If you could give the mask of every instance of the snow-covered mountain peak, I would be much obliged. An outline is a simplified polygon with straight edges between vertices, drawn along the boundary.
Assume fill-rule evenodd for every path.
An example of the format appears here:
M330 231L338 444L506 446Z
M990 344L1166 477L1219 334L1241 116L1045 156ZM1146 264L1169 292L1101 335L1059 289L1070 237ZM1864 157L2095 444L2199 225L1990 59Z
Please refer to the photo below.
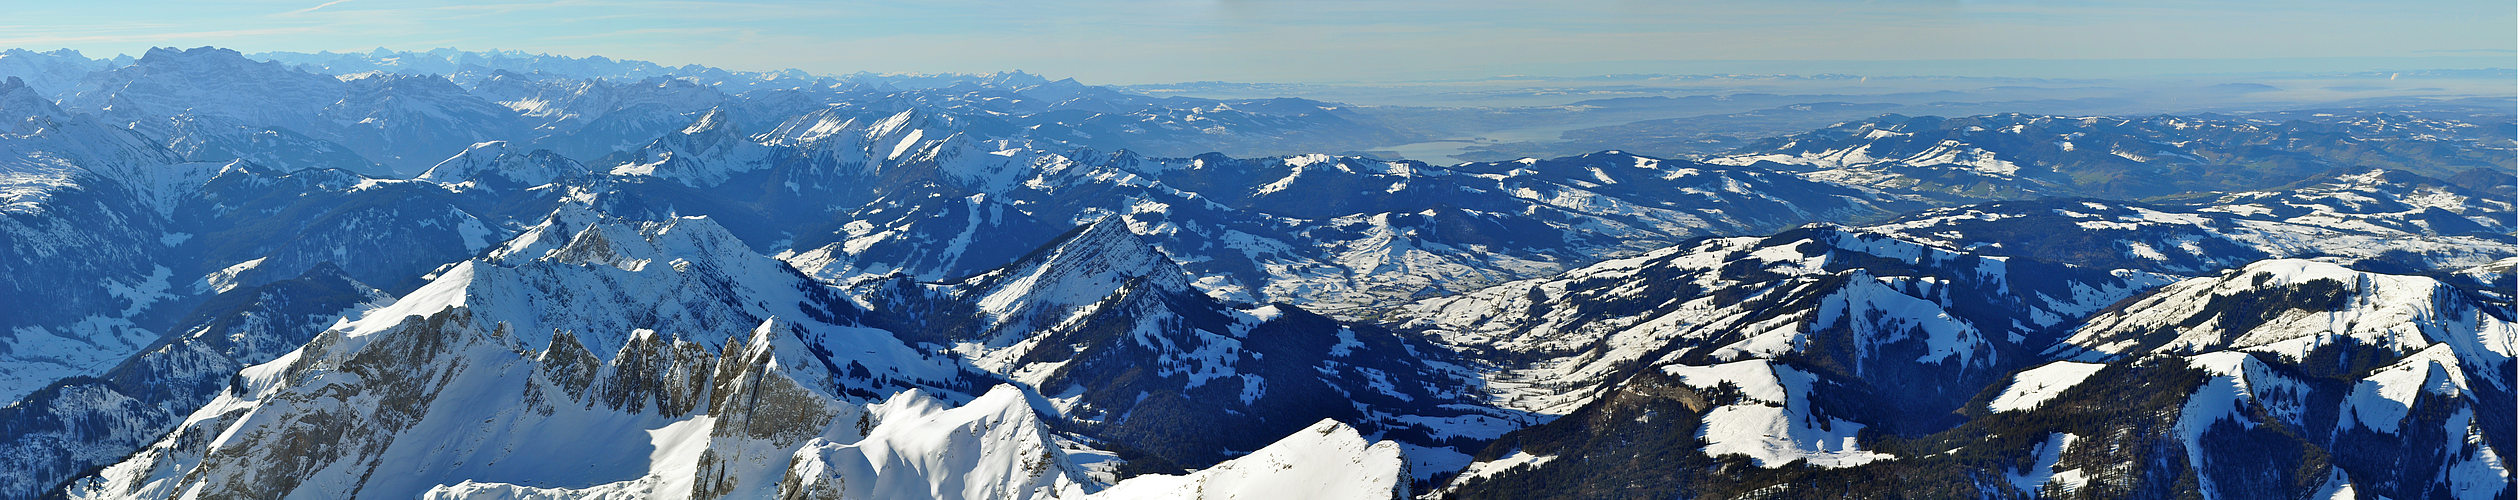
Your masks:
M1407 465L1400 444L1390 441L1368 442L1355 428L1333 420L1324 420L1249 454L1185 476L1138 476L1113 486L1098 498L1128 499L1147 498L1187 498L1210 499L1249 498L1288 498L1378 500L1409 497Z
M387 92L405 94L417 93L422 94L461 94L466 92L463 88L443 75L381 72L368 72L348 75L341 75L335 78L351 84L351 88L360 92Z
M1955 250L1832 224L1814 224L1792 231L1787 231L1767 240L1777 242L1786 241L1798 237L1825 244L1833 250L1856 253L1873 257L1897 260L1905 263L1926 265L1956 259L1967 255ZM1989 258L1986 265L1998 265L2003 258Z
M457 182L468 179L483 170L485 166L502 158L511 156L513 152L508 142L503 140L477 143L437 164L421 174L415 179L442 182Z
M912 129L914 124L924 118L925 114L915 109L911 109L898 112L873 123L867 128L866 133L869 138L888 136L897 133Z
M159 66L182 65L198 65L219 67L258 66L278 67L278 63L259 62L246 58L240 52L230 49L211 46L203 46L187 49L181 49L174 47L154 47L146 51L138 60L138 64Z
M1405 325L1469 352L1491 353L1501 366L1490 381L1497 397L1530 411L1561 414L1593 402L1601 393L1567 388L1617 384L1637 366L1708 366L1759 359L1784 360L1831 359L1832 369L1811 372L1867 380L1872 387L1896 386L1921 411L1960 400L1975 390L1971 385L2060 337L2071 320L2157 285L2159 280L2017 259L1988 257L1831 225L1811 225L1770 236L1708 239L1573 270L1558 276L1513 282L1468 294L1426 299L1405 307Z
M256 123L280 123L286 120L259 120L288 114L312 112L338 100L347 84L335 78L294 70L275 63L254 61L233 50L211 47L180 50L159 47L149 51L133 65L105 72L90 78L84 90L64 100L83 110L111 107L114 112L167 116L183 110L256 119ZM124 109L121 105L136 105L146 109Z
M2255 479L2293 459L2291 450L2331 449L2329 486L2385 491L2390 498L2494 498L2508 495L2507 449L2492 434L2512 387L2511 353L2518 350L2518 327L2510 310L2428 277L2381 274L2305 259L2272 259L2219 274L2180 281L2096 315L2047 355L2063 360L2018 373L1990 407L1991 411L2087 415L2092 410L2173 417L2158 423L2179 446L2169 449L2202 476L2198 489L2227 496L2269 488ZM2071 478L2065 486L2124 488L2122 483ZM2050 468L2061 481L2071 469L2093 467L2093 461ZM2113 441L2112 432L2073 431L2077 436Z
M183 160L136 132L103 123L89 115L68 113L36 95L27 86L0 93L0 211L19 212L39 211L51 192L101 181L117 184L142 198L138 204L163 211L171 209L164 200L194 186L214 172L216 165L179 165Z
M396 177L414 175L470 143L524 137L529 124L520 113L470 93L441 76L382 74L348 80L248 58L227 49L204 48L181 51L156 49L130 66L94 72L60 102L65 109L95 114L117 124L134 124L191 159L209 161L243 158L301 168L353 168L382 165Z
M767 145L793 147L843 164L863 162L871 169L887 164L920 161L952 163L946 143L967 133L962 123L951 115L916 107L883 114L855 106L834 104L783 121L770 132L761 135L760 140ZM944 165L948 170L958 165Z
M487 257L464 261L437 273L430 282L392 304L351 321L348 327L361 331L384 328L402 317L458 307L513 325L528 347L545 344L554 330L571 330L586 349L600 356L611 355L641 332L710 344L733 336L729 324L748 328L772 317L814 324L814 332L853 325L860 314L856 306L781 262L751 251L722 227L702 216L653 221L632 221L607 217L579 204L565 204L543 222L493 249Z
M581 230L564 245L553 250L541 259L555 262L584 265L605 265L635 272L654 264L671 265L679 269L694 265L727 265L737 261L766 259L749 251L739 239L709 218L702 216L689 216L660 221L629 223L596 223Z
M16 47L0 51L0 75L21 77L42 96L57 96L69 92L91 72L108 68L117 63L113 61L90 59L73 50L61 49L39 52Z
M832 138L844 136L847 131L864 129L858 119L841 106L827 106L786 120L766 134L767 142L772 145L791 146L805 146L819 143Z
M2098 361L2156 353L2189 355L2220 351L2258 352L2298 362L2321 349L2340 344L2372 347L2403 355L2442 345L2476 368L2504 366L2518 350L2518 327L2508 311L2484 302L2434 278L2358 271L2331 263L2298 259L2276 259L2258 262L2218 276L2191 279L2172 284L2117 311L2097 316L2056 350L2075 359Z
M633 152L630 161L610 168L611 174L618 176L649 176L671 180L692 187L716 186L735 175L768 167L774 150L745 135L724 108L710 108L682 128L659 137Z
M779 489L787 498L891 498L1040 499L1077 495L1103 486L1070 459L1050 437L1046 423L1021 389L1001 384L963 406L947 409L921 391L905 391L870 409L881 421L858 442L844 444L818 439L797 452Z
M729 135L740 136L739 132L726 114L724 108L711 108L680 131L683 136Z
M50 126L50 122L68 119L68 115L47 98L16 76L8 76L5 81L0 81L0 122L16 127L15 131L0 128L0 132L28 134Z
M491 261L525 261L541 259L570 242L580 232L608 218L590 203L572 201L561 203L538 223L500 245L487 255Z
M1050 438L1040 410L1018 388L999 386L965 405L949 408L916 390L906 391L868 409L881 422L854 444L818 439L796 452L778 491L781 498L832 499L847 498L1030 499L1107 500L1279 498L1382 500L1408 497L1409 461L1401 443L1369 440L1357 428L1326 418L1240 457L1182 475L1146 474L1109 485L1077 465L1075 457Z
M548 150L520 151L506 141L489 141L475 144L423 172L415 179L446 184L474 182L520 187L539 186L566 179L581 179L589 177L593 173L581 164Z
M26 92L31 92L33 91L19 76L9 75L4 80L0 80L0 95L12 94Z
M1176 264L1129 230L1121 217L1112 216L1078 228L1062 239L1009 265L965 281L960 285L977 293L979 307L1002 320L1033 310L1081 306L1102 300L1125 288L1194 293L1186 274Z

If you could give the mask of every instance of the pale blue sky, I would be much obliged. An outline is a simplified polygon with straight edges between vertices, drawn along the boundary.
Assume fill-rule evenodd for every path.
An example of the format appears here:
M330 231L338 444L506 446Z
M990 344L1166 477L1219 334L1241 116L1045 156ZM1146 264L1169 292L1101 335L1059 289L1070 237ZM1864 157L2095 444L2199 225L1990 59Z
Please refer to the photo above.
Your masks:
M2104 0L2084 2L1778 0L1757 2L1648 1L1173 1L1101 0L1070 2L917 1L869 2L733 1L585 1L234 0L222 2L93 0L77 2L12 2L0 27L0 47L74 48L95 56L144 51L147 47L216 45L245 51L464 48L593 55L748 69L798 68L814 72L977 72L1017 69L1105 84L1213 80L1286 82L1430 80L1511 74L1692 73L1718 72L2092 76L2228 70L2348 71L2518 66L2518 4L2507 0L2384 2L2315 0L2283 2Z

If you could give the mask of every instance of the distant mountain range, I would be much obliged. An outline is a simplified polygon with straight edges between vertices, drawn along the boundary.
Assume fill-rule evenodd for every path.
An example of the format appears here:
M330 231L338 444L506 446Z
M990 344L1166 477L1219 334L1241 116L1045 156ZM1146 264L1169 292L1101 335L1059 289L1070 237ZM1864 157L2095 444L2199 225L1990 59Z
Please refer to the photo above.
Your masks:
M1815 131L1767 139L1708 161L1803 172L1812 177L1886 188L1953 201L2079 196L2137 199L2199 191L2258 189L2308 179L2339 168L2393 168L2437 177L2469 179L2469 187L2510 194L2510 172L2517 168L2518 143L2509 126L2378 113L2352 117L2317 117L2279 122L2218 117L2161 116L2134 118L2003 115L1958 118L1889 116L1844 123Z
M187 50L157 49L131 60L93 61L71 51L0 53L0 76L17 76L62 106L128 127L149 130L171 148L203 161L243 158L295 168L323 165L341 169L350 157L377 164L352 170L380 176L410 176L453 151L490 138L538 145L588 161L686 124L703 113L720 108L756 130L796 115L835 105L854 115L877 117L914 109L962 122L968 134L1047 147L1084 147L1176 156L1213 152L1345 150L1409 140L1413 137L1339 105L1298 99L1219 100L1178 97L1156 98L1019 73L984 75L855 75L819 78L795 72L735 72L696 66L669 68L639 61L471 52L328 54L247 54L207 47Z

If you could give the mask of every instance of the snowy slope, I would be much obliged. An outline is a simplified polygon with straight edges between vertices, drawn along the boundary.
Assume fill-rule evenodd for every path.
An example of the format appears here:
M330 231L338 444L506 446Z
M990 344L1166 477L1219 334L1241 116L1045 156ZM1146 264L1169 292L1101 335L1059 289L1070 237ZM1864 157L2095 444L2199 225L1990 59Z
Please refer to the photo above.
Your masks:
M1356 429L1334 421L1322 421L1262 449L1204 470L1181 476L1141 476L1121 482L1091 498L1130 499L1174 498L1221 499L1273 497L1331 499L1377 499L1407 497L1406 466L1401 460L1402 448L1389 441L1369 442L1358 435Z
M958 408L938 409L931 399L915 391L903 392L871 410L881 421L859 442L845 444L817 440L802 447L778 488L782 498L898 498L1039 499L1102 488L1102 484L1073 463L1057 445L1023 391L1009 386L1000 386Z
M2225 193L2198 193L2144 204L2091 199L1996 202L1923 211L1870 227L1911 239L1999 255L2015 255L2081 263L2092 266L2187 274L2212 272L2267 258L2330 257L2429 272L2477 265L2518 254L2518 241L2507 234L2517 215L2508 202L2402 171L2366 170L2313 179L2282 190Z
M942 409L911 391L873 409L883 423L855 445L817 442L802 449L779 490L780 498L923 498L1210 499L1255 498L1385 499L1406 497L1408 476L1401 446L1391 441L1369 442L1355 428L1326 419L1235 459L1182 475L1140 475L1111 485L1086 475L1049 440L1022 392L1002 386L958 408Z
M2475 303L2461 291L2432 278L2362 272L2327 263L2302 260L2267 260L2218 276L2185 281L2127 306L2128 312L2099 316L2058 350L2074 358L2102 360L2134 353L2170 353L2192 355L2226 350L2262 353L2298 361L2321 347L2339 343L2361 345L2397 353L2422 352L2436 347L2479 370L2488 382L2508 382L2494 367L2507 363L2513 351L2518 351L2518 332L2502 311Z
M1478 462L1438 491L1441 495L1483 496L1547 490L1553 496L1737 491L1811 471L1893 471L1920 457L1914 449L1885 450L1880 437L1937 431L1987 389L2000 389L2007 374L2038 362L2037 353L2063 338L2080 319L2166 282L2165 276L2070 267L2020 258L1991 257L1838 227L1811 226L1764 238L1710 239L1464 295L1423 300L1407 305L1405 327L1465 353L1484 371L1486 396L1497 404L1553 417L1503 436L1474 456ZM1651 474L1664 468L1731 471L1718 474Z
M594 173L580 164L547 150L520 151L505 141L485 141L474 145L437 163L413 179L459 186L492 189L530 189L558 183L580 184L590 181Z
M1488 378L1493 397L1516 408L1560 415L1593 400L1599 387L1630 374L1636 365L1686 360L1690 364L1776 357L1818 349L1842 349L1848 374L1907 369L1918 364L1942 365L1941 378L1975 378L1986 368L2025 361L2011 358L2042 348L2075 319L2162 282L2160 277L2137 273L2108 273L2025 260L1982 256L1841 228L1815 226L1764 238L1712 239L1600 264L1548 278L1520 281L1471 294L1418 301L1405 307L1406 325L1498 365ZM1830 331L1852 331L1851 338L1823 343Z
M2262 493L2348 490L2391 498L2499 498L2510 494L2507 398L2512 378L2510 353L2518 347L2518 329L2505 306L2491 304L2432 278L2371 273L2305 260L2267 260L2216 276L2181 281L2093 318L2054 353L2075 360L2028 371L1993 404L2000 406L2025 384L2038 384L2035 408L1993 408L2051 415L2106 413L2098 408L2135 406L2068 432L2084 437L2070 447L2110 450L2100 454L2065 454L2052 471L2083 470L2085 474L2053 477L2104 495L2135 491L2162 476L2190 475L2205 496L2228 497ZM2116 375L2056 381L2058 366L2080 374L2093 361ZM2166 460L2127 460L2144 448ZM2146 387L2142 379L2186 381ZM2131 392L2136 398L2105 395Z

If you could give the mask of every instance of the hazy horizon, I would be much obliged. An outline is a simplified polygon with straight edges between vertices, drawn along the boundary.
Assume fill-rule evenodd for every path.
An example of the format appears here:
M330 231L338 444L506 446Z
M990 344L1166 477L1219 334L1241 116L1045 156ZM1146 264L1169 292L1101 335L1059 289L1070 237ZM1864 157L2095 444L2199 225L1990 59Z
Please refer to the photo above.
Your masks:
M2264 73L2338 73L2518 67L2518 4L2461 0L2415 9L2344 2L2294 3L2280 7L2129 1L2063 6L2011 2L1887 1L1799 1L1742 6L1695 2L1594 1L1536 7L1500 2L1479 3L1179 2L1100 1L1047 5L648 1L632 2L413 2L397 0L252 0L209 7L171 1L113 5L46 5L19 8L0 46L74 49L91 56L140 55L151 47L219 46L246 52L364 52L378 47L416 52L440 47L618 58L758 71L798 69L817 74L1026 72L1102 84L1150 84L1207 81L1298 83L1421 82L1523 75L1569 77L1615 74L1752 74L2054 78L2123 78Z

